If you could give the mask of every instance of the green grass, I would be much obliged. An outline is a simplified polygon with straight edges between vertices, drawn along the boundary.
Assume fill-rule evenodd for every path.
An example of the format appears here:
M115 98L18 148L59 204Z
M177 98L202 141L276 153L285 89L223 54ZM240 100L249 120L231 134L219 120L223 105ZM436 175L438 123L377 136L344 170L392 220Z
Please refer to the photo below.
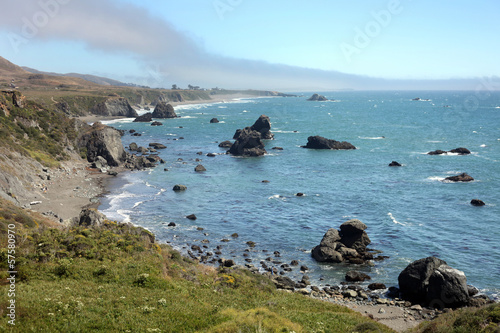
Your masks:
M34 221L30 215L19 223L13 215L21 212L8 212L11 206L5 205L0 223L4 232L8 223L15 223L18 234L16 256L18 274L16 285L16 327L9 326L4 312L8 304L6 278L6 239L2 238L0 254L1 285L0 312L0 332L15 332L213 332L391 332L391 330L341 306L315 300L306 296L278 291L268 278L238 269L220 269L196 264L168 246L151 243L150 235L143 229L123 225L108 221L100 229L86 228L57 229L46 227L44 223Z
M496 333L500 332L500 304L497 303L477 309L472 308L472 309L467 308L461 309L445 314L430 322L425 322L410 332L419 333Z

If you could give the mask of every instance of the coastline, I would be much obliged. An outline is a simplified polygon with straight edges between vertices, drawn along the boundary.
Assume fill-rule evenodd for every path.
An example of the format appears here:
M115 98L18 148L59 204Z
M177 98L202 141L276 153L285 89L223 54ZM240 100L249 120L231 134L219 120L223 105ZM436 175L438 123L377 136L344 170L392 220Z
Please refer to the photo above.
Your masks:
M47 186L47 192L43 194L46 199L40 204L32 208L42 212L50 210L64 220L78 215L83 208L98 208L100 204L98 198L106 194L108 188L109 180L113 177L95 170L89 169L85 160L68 170L67 168L59 174L51 177L51 181ZM375 301L358 301L354 299L327 297L309 294L311 297L338 304L376 320L396 331L403 332L416 326L425 320L432 319L433 315L429 315L430 310L420 310L388 303L379 303ZM259 98L255 96L247 96L221 95L218 99L172 103L172 105L203 104L219 103L223 101L232 100L240 98ZM89 116L78 118L84 121L89 122L117 119L121 119L125 117L109 117Z
M212 99L208 100L195 100L179 102L167 102L174 107L178 106L187 105L193 105L210 104L228 102L240 99L255 98L259 98L259 96L248 95L244 94L230 94L226 95L214 95ZM93 123L99 121L104 121L122 119L127 117L120 116L107 116L91 115L87 115L89 116L75 117L75 118L79 119L87 123Z

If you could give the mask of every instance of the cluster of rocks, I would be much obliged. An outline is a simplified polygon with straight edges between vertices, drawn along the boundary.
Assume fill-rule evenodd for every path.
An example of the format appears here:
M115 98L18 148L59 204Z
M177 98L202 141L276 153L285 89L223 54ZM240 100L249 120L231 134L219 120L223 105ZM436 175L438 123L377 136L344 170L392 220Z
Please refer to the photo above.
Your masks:
M343 150L356 149L356 147L350 143L345 141L341 142L335 140L327 139L323 137L319 136L309 136L307 144L302 148L317 149L324 149L339 150Z
M262 140L270 140L274 138L274 134L270 131L271 127L271 123L268 116L261 115L257 121L251 127L247 127L243 129L238 129L233 137L236 141L233 143L226 141L220 143L218 147L225 148L229 148L228 153L237 156L245 156L249 157L254 156L261 156L267 153ZM309 136L307 144L302 148L317 149L322 149L341 150L356 149L356 147L350 143L345 141L341 142L329 139L319 136ZM283 150L283 147L274 147L275 150Z
M313 248L311 254L314 259L320 262L339 263L346 262L354 264L362 264L369 260L374 259L373 253L366 248L371 242L365 230L368 226L356 219L352 219L342 224L339 230L332 228L327 231L323 237L319 245Z
M449 151L437 150L426 153L429 155L439 155L451 153L462 155L467 155L471 154L470 150L466 149L468 148L458 147L460 148L453 149Z
M268 140L273 139L274 135L270 130L271 128L271 123L269 117L262 114L251 127L247 127L243 129L238 129L233 137L236 141L231 146L228 152L229 153L235 156L244 156L248 157L261 156L267 153L262 140Z
M142 115L137 117L133 122L152 122L153 118L160 119L176 118L178 117L172 105L165 102L159 102L156 106L153 112L148 112ZM163 124L159 122L155 122L155 123L151 125L159 126Z
M328 101L328 99L324 96L316 93L314 94L308 99L306 100L309 101Z
M157 155L149 155L155 153L157 149L163 149L167 147L158 143L152 143L149 148L139 147L134 143L130 144L129 148L131 152L143 154L140 156L126 152L121 141L122 132L98 122L96 122L78 138L78 147L86 150L88 162L92 163L93 167L105 172L109 173L111 168L116 167L124 167L128 169L137 170L154 167L158 163L166 163Z

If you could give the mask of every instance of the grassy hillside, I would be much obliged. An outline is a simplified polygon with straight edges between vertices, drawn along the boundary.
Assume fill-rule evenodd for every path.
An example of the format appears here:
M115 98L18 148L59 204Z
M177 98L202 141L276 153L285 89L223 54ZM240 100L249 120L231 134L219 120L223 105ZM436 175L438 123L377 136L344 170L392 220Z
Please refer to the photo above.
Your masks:
M2 235L0 247L1 293L7 296L7 243L5 233L8 224L15 224L16 240L16 268L18 272L15 289L16 319L15 329L6 320L7 297L2 297L0 307L1 314L0 331L27 332L87 332L91 331L112 332L390 332L391 330L343 307L314 300L305 296L277 291L268 278L239 269L220 269L196 264L168 246L151 243L149 235L142 229L118 224L108 221L99 229L76 227L68 229L50 228L37 218L3 202L0 209L0 228Z
M496 333L500 332L500 304L496 303L479 309L472 308L474 309L467 308L461 309L445 314L430 322L423 323L418 327L410 332L416 333Z
M77 133L75 120L69 119L59 112L47 110L38 104L25 99L19 92L13 92L11 93L0 93L0 146L8 149L19 152L24 156L28 156L47 166L57 166L59 161L70 159L66 148L76 139Z

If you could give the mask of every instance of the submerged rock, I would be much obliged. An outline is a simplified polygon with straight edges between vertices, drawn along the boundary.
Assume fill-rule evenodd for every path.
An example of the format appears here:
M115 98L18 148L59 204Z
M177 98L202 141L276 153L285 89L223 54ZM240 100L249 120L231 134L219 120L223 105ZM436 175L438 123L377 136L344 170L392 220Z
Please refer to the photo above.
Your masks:
M329 139L319 136L309 136L306 146L302 146L303 148L316 149L322 149L343 150L356 149L355 146L348 142L341 142L334 140Z
M400 167L402 166L399 162L395 161L393 161L388 165L391 167Z
M437 150L426 153L429 155L440 155L449 153L453 153L461 155L466 155L471 154L470 150L466 149L468 148L458 147L460 148L456 148L449 151Z
M467 182L472 181L475 179L466 173L463 173L455 176L451 176L444 179L446 180L456 182Z
M471 205L476 206L485 206L485 204L482 200L476 199L472 199L471 201Z

